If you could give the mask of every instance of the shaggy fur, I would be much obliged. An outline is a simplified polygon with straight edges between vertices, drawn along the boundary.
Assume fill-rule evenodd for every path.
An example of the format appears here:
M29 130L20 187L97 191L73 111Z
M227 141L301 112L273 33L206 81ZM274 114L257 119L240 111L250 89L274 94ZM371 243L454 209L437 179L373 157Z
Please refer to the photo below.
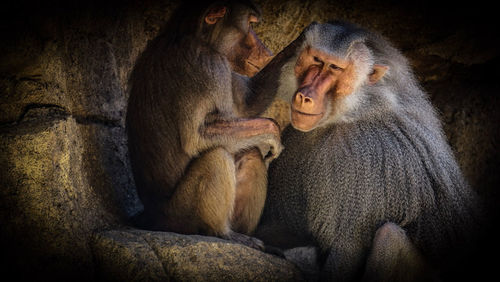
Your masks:
M475 221L479 210L476 196L464 179L447 142L437 115L426 94L419 86L405 58L386 40L380 36L348 23L333 22L326 24L314 24L305 31L306 40L297 54L308 45L355 62L360 62L359 58L353 57L353 49L361 44L370 50L361 61L364 68L377 64L388 66L389 70L381 80L373 85L363 81L349 97L332 99L329 118L317 128L307 133L301 132L290 126L285 129L282 138L285 149L277 160L270 166L268 196L262 222L262 230L273 228L284 230L318 245L325 256L323 275L336 281L349 281L360 277L376 230L386 222L393 222L403 228L410 239L424 255L425 259L440 267L450 262L456 254L464 254L465 247L476 228ZM296 89L297 82L292 79L294 61L289 61L282 70L280 82L292 84L279 86L279 95L290 100ZM357 70L360 76L367 70Z

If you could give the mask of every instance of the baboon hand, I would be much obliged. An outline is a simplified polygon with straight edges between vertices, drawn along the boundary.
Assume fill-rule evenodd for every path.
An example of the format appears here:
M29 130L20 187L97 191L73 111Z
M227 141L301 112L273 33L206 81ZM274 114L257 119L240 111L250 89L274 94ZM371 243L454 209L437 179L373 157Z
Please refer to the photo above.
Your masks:
M280 133L280 129L278 124L275 120L270 118L266 118L268 127L266 138L263 143L259 146L266 164L267 166L270 162L278 157L282 151L284 147L281 143Z
M273 160L279 156L284 148L282 144L280 142L276 142L276 143L270 146L268 154L265 157L266 160Z
M259 147L262 153L263 153L263 157L266 164L267 165L273 160L277 158L280 154L284 148L282 144L281 143L279 138L268 138L265 143L260 146Z
M230 231L229 234L222 236L225 239L256 249L262 251L266 250L265 249L264 243L260 240L254 237L232 231Z

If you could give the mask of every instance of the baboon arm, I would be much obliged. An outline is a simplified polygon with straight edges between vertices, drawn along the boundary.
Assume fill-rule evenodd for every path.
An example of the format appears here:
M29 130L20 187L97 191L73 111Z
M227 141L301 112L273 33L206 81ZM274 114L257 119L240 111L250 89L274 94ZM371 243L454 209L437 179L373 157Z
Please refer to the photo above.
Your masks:
M264 118L257 118L253 119L241 119L226 121L216 121L212 123L207 125L203 130L203 135L207 137L219 136L224 135L233 137L237 139L244 139L249 138L260 135L267 134L271 134L279 136L279 127L272 119Z
M279 79L281 74L281 70L284 64L288 62L290 58L296 55L303 44L304 39L304 35L302 34L277 55L272 59L270 63L252 78L245 77L237 74L233 74L233 80L232 84L233 92L233 98L236 105L236 109L240 114L243 117L257 116L264 112L275 98L279 84Z
M225 147L229 152L234 153L252 147L259 147L264 155L267 147L272 151L277 150L278 154L281 149L279 125L274 120L267 118L243 119L222 119L216 117L208 118L202 118L203 112L194 110L193 113L193 118L188 121L182 126L180 137L183 150L189 155L194 156L207 149L220 146ZM198 124L197 120L206 120Z
M184 118L182 124L180 124L178 128L180 137L180 144L184 152L190 156L195 156L209 147L204 144L205 143L200 133L200 129L204 123L206 119L207 114L206 113L210 111L202 105L210 103L202 101L196 104L197 108L192 107L187 109L182 109L183 112L192 114L189 118Z
M215 121L204 126L201 131L201 135L208 147L213 146L224 146L229 152L234 153L253 147L258 147L264 157L272 159L278 156L282 149L280 141L279 127L274 120L265 118L257 118L253 119L248 119L222 120Z

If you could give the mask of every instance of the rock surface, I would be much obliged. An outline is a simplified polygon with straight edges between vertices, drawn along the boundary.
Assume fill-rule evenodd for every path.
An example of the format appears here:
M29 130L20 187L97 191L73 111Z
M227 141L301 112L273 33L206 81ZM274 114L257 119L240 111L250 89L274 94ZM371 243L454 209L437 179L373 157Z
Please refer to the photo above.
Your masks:
M302 279L301 275L294 267L292 263L244 246L228 242L217 238L194 235L182 235L166 232L153 232L129 229L130 230L114 230L100 233L95 236L92 247L95 251L95 260L98 266L96 275L101 279L107 281L162 281L180 279L190 281L294 281Z
M11 263L2 266L19 279L33 277L37 280L260 280L285 280L298 278L297 269L284 260L214 238L126 229L127 219L143 208L136 194L128 160L124 123L127 99L127 80L135 61L151 39L155 37L180 1L89 1L77 4L70 1L51 1L38 3L19 0L14 7L0 11L0 160L0 245L3 257ZM500 118L499 45L497 32L494 28L493 8L482 2L473 7L456 3L452 6L438 7L431 1L410 2L362 0L344 1L311 0L307 1L259 1L265 18L254 28L275 54L292 40L312 21L324 22L333 19L349 20L378 31L395 43L412 62L415 72L441 114L446 133L465 174L472 186L493 204L497 204L500 180L499 131ZM286 113L279 121L285 123Z

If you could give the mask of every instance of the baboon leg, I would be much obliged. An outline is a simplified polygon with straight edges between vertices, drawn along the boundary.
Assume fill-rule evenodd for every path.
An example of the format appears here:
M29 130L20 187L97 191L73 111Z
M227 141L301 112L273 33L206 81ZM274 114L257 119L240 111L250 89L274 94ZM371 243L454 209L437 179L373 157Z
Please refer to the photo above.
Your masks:
M265 203L267 188L267 169L259 149L254 148L249 151L242 152L236 156L236 190L235 203L232 218L232 224L233 230L246 234L252 234L258 223Z
M435 274L422 257L420 253L412 243L402 228L393 223L386 223L378 229L375 235L372 248L368 258L364 275L363 281L432 281L439 281Z
M224 148L217 148L203 153L188 166L183 177L179 182L175 192L169 201L165 211L167 221L168 229L176 232L190 234L201 233L209 235L218 236L229 233L230 229L230 221L235 195L235 183L236 185L234 159Z
M261 248L261 244L259 240L245 235L236 233L231 230L230 222L233 212L235 197L236 178L234 157L223 148L216 148L202 154L190 164L168 204L165 212L167 220L168 229L175 232L190 234L204 234L219 237L241 243L254 248Z

